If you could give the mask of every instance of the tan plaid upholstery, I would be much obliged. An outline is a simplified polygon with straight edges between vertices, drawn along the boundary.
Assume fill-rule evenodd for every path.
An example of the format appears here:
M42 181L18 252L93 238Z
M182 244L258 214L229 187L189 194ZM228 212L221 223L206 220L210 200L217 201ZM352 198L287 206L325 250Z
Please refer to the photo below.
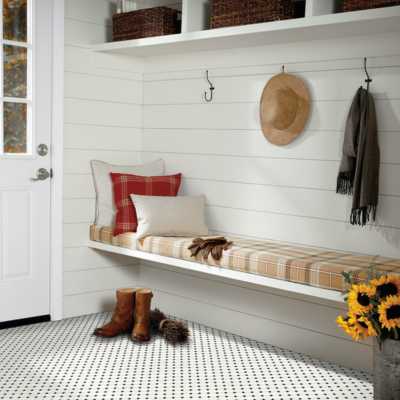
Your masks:
M113 227L99 227L93 224L90 228L90 239L94 241L100 242L130 249L136 250L136 237L135 233L131 232L124 233L117 236L113 236Z
M367 268L373 265L381 272L400 273L400 260L365 255L361 255L318 248L290 244L268 240L263 241L229 237L234 243L230 249L224 252L222 259L218 261L213 260L210 255L206 262L199 257L195 258L191 257L188 247L192 243L193 238L161 237L150 236L135 243L134 234L124 234L113 238L112 233L112 228L101 228L91 227L92 239L119 246L137 249L146 252L205 264L264 276L338 291L342 291L345 287L342 275L342 271L356 271L360 280L364 279Z

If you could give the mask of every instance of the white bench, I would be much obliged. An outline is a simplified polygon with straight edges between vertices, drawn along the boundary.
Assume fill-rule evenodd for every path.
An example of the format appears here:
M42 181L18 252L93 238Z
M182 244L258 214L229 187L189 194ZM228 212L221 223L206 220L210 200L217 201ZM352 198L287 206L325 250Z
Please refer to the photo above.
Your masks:
M169 265L177 268L216 276L232 280L269 288L277 289L298 294L336 302L341 304L344 302L342 294L340 292L282 280L244 272L232 270L211 266L196 262L191 262L186 260L149 253L143 251L130 249L90 240L88 245L91 248L104 251L111 253L123 255L130 257L155 263L163 265Z

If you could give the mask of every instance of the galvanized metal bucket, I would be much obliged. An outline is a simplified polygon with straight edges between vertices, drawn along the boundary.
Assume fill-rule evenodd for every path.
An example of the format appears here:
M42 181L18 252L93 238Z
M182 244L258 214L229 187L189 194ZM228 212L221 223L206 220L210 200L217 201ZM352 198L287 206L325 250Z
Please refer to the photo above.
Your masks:
M397 341L393 340L385 340L380 348L378 344L375 344L374 349L374 400L400 400L400 340Z

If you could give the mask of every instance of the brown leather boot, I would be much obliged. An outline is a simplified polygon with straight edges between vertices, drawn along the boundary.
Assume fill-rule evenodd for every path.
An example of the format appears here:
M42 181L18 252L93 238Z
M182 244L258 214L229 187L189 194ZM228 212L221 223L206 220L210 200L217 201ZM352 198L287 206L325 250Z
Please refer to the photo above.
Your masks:
M135 309L134 326L131 337L134 340L142 342L149 341L150 339L150 320L151 300L153 295L150 289L138 289L136 292Z
M102 327L96 329L93 333L97 336L106 337L114 337L120 334L130 332L133 326L134 311L135 299L135 289L129 288L119 289L116 291L117 303L112 316L111 321Z

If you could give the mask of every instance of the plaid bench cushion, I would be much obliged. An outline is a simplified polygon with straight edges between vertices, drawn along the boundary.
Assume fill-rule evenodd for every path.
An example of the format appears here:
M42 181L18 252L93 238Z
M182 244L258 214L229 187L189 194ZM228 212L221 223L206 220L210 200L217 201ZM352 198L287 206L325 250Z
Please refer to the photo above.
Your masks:
M90 228L90 239L94 241L100 242L130 249L136 250L136 244L137 242L135 237L135 233L129 232L115 236L113 234L114 227L100 227L93 224Z
M303 246L268 240L253 240L241 238L229 237L228 239L233 241L233 245L229 250L225 251L221 260L217 261L213 260L210 255L206 261L199 257L193 258L188 248L193 238L161 237L151 236L139 241L134 240L134 234L125 234L113 237L111 228L99 228L91 226L91 239L93 240L146 252L205 264L268 277L332 290L341 291L345 289L345 283L342 275L343 271L355 271L360 281L364 278L369 267L373 265L382 272L400 273L400 260L374 256L348 253L313 247Z

